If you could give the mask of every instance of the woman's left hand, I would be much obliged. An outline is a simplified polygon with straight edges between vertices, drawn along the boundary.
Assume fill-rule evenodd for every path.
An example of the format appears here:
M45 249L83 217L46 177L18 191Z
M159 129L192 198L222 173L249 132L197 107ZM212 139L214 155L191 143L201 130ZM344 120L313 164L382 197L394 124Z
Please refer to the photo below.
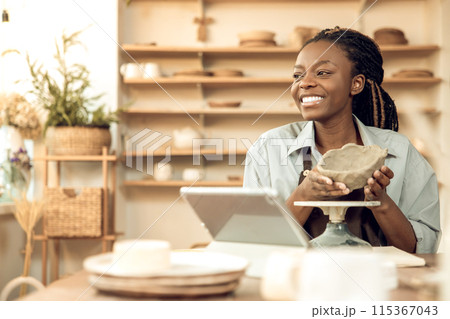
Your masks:
M382 166L380 170L376 170L373 174L371 178L368 179L367 184L364 188L365 200L368 201L380 201L381 205L376 208L381 208L386 201L389 197L386 192L386 187L390 184L390 180L394 177L394 173L386 166Z

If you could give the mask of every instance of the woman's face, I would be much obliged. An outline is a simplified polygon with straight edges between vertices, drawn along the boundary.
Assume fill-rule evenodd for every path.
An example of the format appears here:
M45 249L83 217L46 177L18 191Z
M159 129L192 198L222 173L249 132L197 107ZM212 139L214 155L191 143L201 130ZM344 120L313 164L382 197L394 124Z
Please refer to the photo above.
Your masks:
M352 63L341 49L327 41L319 41L308 45L299 53L294 68L294 82L291 88L291 93L297 106L300 110L304 119L322 122L326 122L331 119L339 120L342 116L347 116L351 115L352 109L352 97L360 92L364 86L364 76L360 75L352 77Z

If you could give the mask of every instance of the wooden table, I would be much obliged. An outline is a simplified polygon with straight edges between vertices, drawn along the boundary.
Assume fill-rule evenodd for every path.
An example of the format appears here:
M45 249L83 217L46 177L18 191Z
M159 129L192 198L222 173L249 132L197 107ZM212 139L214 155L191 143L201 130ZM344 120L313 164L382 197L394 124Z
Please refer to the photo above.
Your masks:
M82 300L104 301L127 300L212 300L235 301L252 301L263 300L259 292L260 283L260 279L249 277L243 277L239 286L233 293L197 298L173 298L167 299L133 298L99 292L98 290L90 286L88 282L88 273L83 270L54 282L48 286L43 290L31 293L20 300L37 301L59 301ZM414 288L415 283L419 282L420 279L436 271L437 255L433 254L423 254L418 256L425 258L427 265L423 267L401 268L398 269L399 287L391 292L391 300L400 301L406 301L429 300L437 297L424 293L423 289Z

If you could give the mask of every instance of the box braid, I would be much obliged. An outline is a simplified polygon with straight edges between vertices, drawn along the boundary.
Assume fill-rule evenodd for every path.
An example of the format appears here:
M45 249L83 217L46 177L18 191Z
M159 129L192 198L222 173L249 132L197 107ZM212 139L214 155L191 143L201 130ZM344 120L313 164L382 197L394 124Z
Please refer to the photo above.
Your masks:
M384 71L382 66L383 60L378 45L370 38L355 30L336 27L333 29L324 29L303 45L302 49L307 45L313 42L324 41L334 43L345 52L349 60L353 62L353 72L352 76L363 74L366 79L366 83L362 92L353 98L352 107L352 111L365 125L398 131L398 120L396 107L394 102L387 92L381 86L384 75Z

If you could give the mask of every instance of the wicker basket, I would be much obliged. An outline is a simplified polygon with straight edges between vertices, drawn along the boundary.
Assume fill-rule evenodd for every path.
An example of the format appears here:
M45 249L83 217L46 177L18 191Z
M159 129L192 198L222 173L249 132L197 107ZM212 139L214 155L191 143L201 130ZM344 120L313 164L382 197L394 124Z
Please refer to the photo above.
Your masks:
M102 155L102 148L105 146L109 147L111 144L111 135L109 129L104 128L82 127L49 127L46 133L46 143L50 154L55 155Z
M45 191L46 207L45 218L45 234L49 237L62 237L66 238L89 237L100 237L102 234L102 188L82 188L81 193L77 195L74 189L66 188L47 188Z

